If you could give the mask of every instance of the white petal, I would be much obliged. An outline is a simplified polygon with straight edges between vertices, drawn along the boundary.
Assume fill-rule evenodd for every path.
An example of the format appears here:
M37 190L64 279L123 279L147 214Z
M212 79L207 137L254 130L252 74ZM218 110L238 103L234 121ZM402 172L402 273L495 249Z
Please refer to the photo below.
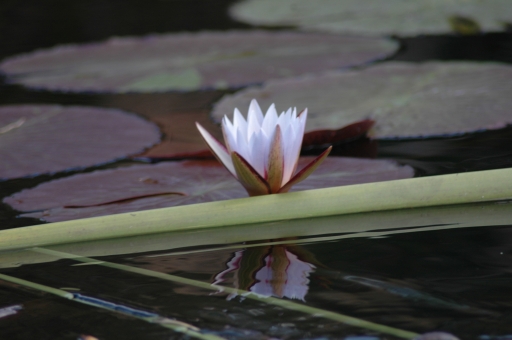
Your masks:
M305 124L307 116L307 110L304 111L300 117L296 118L296 108L293 111L289 110L284 114L289 118L289 122L283 130L283 139L285 142L283 146L284 160L284 164L282 185L286 184L291 178L294 175L300 154L304 132ZM283 117L283 122L286 120Z
M247 134L248 140L252 135L253 133L260 130L261 129L261 125L263 121L263 114L256 100L252 99L250 104L247 119L248 127Z
M302 138L297 138L294 134L294 143L290 143L290 147L287 152L285 160L286 167L285 170L285 176L283 176L283 180L281 186L285 185L293 176L295 172L297 165L299 159L302 141Z
M249 149L249 145L246 136L244 135L244 131L238 130L237 131L237 141L234 149L232 150L237 152L250 164L252 164L251 155L251 153Z
M224 146L207 131L200 124L196 122L196 126L204 139L209 146L212 151L228 170L232 175L236 177L236 172L233 165L231 157Z
M229 144L232 143L225 139L229 136L233 137L235 138L230 138L230 140L234 140L236 143L236 129L227 116L224 116L221 123L224 134L225 140L225 144ZM230 146L226 145L229 150Z
M235 151L236 145L236 134L237 136L236 130L227 117L225 116L222 121L222 125L224 136L226 146L228 150L228 153Z
M262 124L262 129L266 136L270 139L273 135L277 124L278 118L277 112L274 104L272 104L267 111Z
M282 128L291 124L291 113L289 114L285 113L287 112L282 112L278 119L277 125L278 123L281 127Z
M227 116L224 116L222 120L222 123L225 127L227 129L232 133L236 130L233 124L229 119Z
M258 131L252 135L250 139L249 144L248 150L251 154L249 163L263 178L267 177L265 175L266 171L265 164L265 137L262 138L262 132Z
M245 119L237 108L235 108L234 112L233 123L235 130L243 130L244 134L242 135L246 136L247 128L247 123Z
M289 124L285 127L281 126L282 130L283 142L282 147L283 145L283 156L284 160L283 175L282 184L288 182L291 177L293 172L296 159L296 155L294 155L294 135L292 126Z
M259 105L255 99L252 99L250 104L249 109L248 115L251 115L255 117L258 122L258 123L260 126L262 122L264 117L261 109Z

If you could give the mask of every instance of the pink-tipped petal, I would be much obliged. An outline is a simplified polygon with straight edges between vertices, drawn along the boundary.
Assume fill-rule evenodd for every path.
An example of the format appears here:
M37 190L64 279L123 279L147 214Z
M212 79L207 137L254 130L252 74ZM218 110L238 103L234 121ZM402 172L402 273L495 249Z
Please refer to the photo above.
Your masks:
M333 146L328 146L330 147L321 154L296 174L280 189L278 193L285 193L290 190L292 186L300 182L305 179L323 162L330 152Z
M214 155L226 168L232 175L236 177L236 172L231 158L226 148L206 130L198 123L196 121L196 125L201 135L210 149Z
M284 162L284 158L282 144L283 143L280 126L278 125L275 130L273 138L270 147L268 158L268 165L267 182L270 188L271 193L277 193L281 187L282 183L283 176Z
M231 154L234 167L237 174L237 178L244 187L250 196L257 196L271 193L268 184L244 158L236 152L234 152Z

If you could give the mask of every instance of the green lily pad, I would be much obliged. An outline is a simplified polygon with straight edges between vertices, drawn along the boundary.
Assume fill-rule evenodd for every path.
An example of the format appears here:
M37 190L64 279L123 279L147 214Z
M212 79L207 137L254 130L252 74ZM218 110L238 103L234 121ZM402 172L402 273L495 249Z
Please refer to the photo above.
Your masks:
M506 22L512 22L512 7L509 0L435 0L421 1L399 0L389 0L384 3L379 0L320 0L316 1L302 0L244 0L233 5L230 10L230 14L234 19L254 25L281 26L296 26L302 29L336 33L344 33L400 35L435 34L451 32L453 28L454 18L463 18L469 22L473 22L481 31L502 31Z
M365 69L342 72L330 72L322 75L269 81L260 87L248 88L234 94L223 97L215 106L212 115L218 122L226 113L230 118L236 106L244 112L253 98L257 99L261 107L266 108L274 102L279 112L293 106L299 110L308 107L308 118L306 131L337 128L364 119L373 119L376 123L371 136L378 138L441 136L465 133L486 129L497 129L512 123L512 66L490 63L448 62L432 62L421 64L390 62Z
M173 206L236 198L247 197L245 190L225 168L215 161L163 162L155 165L137 165L130 167L97 171L90 173L77 175L44 183L34 188L24 190L4 199L4 202L19 211L25 211L24 217L33 217L52 222ZM385 160L376 160L332 157L326 159L318 169L304 181L293 187L292 191L321 188L343 185L390 180L413 177L414 173L413 169L407 166L400 166L393 162ZM305 157L300 160L299 169L311 161L313 157Z
M49 105L14 105L0 107L0 179L8 179L44 173L52 173L70 169L87 167L107 162L138 153L158 142L160 138L159 128L154 124L136 116L120 110L89 107Z
M363 64L386 57L395 52L398 46L396 42L382 38L370 38L311 33L252 31L232 31L226 32L182 33L133 38L114 38L102 43L62 46L9 58L0 64L0 69L7 77L7 81L33 88L64 91L129 92L154 92L174 90L187 91L208 88L232 88L260 82L272 78L286 77Z

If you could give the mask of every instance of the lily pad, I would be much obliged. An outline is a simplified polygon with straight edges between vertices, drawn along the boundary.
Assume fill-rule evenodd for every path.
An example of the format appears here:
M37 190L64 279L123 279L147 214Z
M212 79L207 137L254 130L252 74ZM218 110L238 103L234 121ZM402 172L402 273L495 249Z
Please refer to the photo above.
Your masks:
M199 122L202 126L219 140L224 140L220 126L212 121L209 114L212 106L224 93L223 91L195 91L197 92L181 93L172 92L162 93L155 93L119 94L106 96L99 102L103 106L114 107L131 112L135 112L158 124L163 133L161 142L135 157L162 159L214 158L197 129L195 122ZM352 141L366 134L374 122L367 120L363 120L337 130L329 130L315 131L305 134L303 142L303 148L315 146ZM352 154L358 157L372 157L367 152Z
M121 94L102 96L101 106L115 107L131 112L136 112L159 125L163 134L161 142L145 151L136 157L163 159L204 158L214 158L197 130L195 122L198 122L218 138L222 140L222 133L220 127L210 120L209 114L212 104L221 97L223 92L219 91L195 91L197 92L183 93L170 92L164 93L143 93Z
M362 64L388 56L397 50L397 42L382 38L370 38L311 33L254 31L223 32L183 33L151 36L139 38L114 38L102 43L62 46L9 58L0 64L0 71L5 73L9 82L21 84L31 88L65 91L142 92L154 92L174 90L188 91L206 88L232 88L260 82L268 79L291 76Z
M229 173L225 168L215 161L162 162L155 165L138 165L130 167L97 171L73 176L44 183L34 188L24 190L4 199L4 203L8 204L18 211L29 212L21 216L38 218L52 222L173 206L236 198L247 197L245 190ZM391 161L348 158L338 158L332 157L327 159L309 178L293 187L292 191L414 177L414 170L407 166L400 166ZM311 161L312 157L305 157L300 160L299 169Z
M254 25L281 26L297 26L302 29L327 32L344 33L400 35L434 34L451 32L453 28L453 18L464 18L477 24L482 31L503 31L506 22L512 22L512 7L509 0L435 0L421 1L399 0L389 0L384 3L379 0L320 0L316 1L302 0L246 0L237 3L230 8L230 15L237 20Z
M49 105L14 105L0 107L0 159L2 159L0 169L0 178L7 179L45 173L50 173L75 168L82 168L107 162L140 152L145 148L157 143L160 138L160 132L155 125L136 116L119 110L88 107Z
M512 66L490 63L446 62L432 62L421 64L391 62L359 70L340 72L332 71L322 75L268 81L261 87L252 87L224 97L215 106L212 115L217 122L227 113L232 113L234 107L243 108L248 107L250 100L255 98L263 108L274 102L279 110L290 107L308 108L308 119L306 131L337 128L364 119L373 119L375 124L372 136L378 138L441 136L465 133L485 129L495 129L503 127L512 122Z

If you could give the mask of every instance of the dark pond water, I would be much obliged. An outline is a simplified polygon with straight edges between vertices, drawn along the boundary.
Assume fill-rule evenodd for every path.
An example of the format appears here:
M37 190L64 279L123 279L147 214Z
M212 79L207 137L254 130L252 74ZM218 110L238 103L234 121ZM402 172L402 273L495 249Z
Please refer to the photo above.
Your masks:
M180 247L139 250L132 254L114 251L110 257L87 251L82 254L109 262L171 275L165 278L145 275L102 265L84 265L74 260L42 257L36 252L5 263L0 273L77 294L72 300L6 281L0 281L0 339L75 339L83 334L102 339L185 339L194 337L163 327L161 318L175 319L199 328L201 334L231 339L347 339L354 340L399 339L395 334L345 324L311 312L271 303L269 299L255 299L173 280L174 276L262 293L266 292L299 305L317 308L415 333L442 330L456 335L461 339L512 339L512 213L500 220L478 220L468 228L444 229L432 221L435 230L350 237L329 233L321 239L267 240L223 244ZM160 32L238 29L251 29L246 25L232 21L225 10L232 1L164 0L145 1L95 0L83 2L19 0L0 3L0 58L65 43L77 43L102 40L112 36L137 35ZM358 156L369 150L378 158L391 158L414 167L420 176L512 167L512 127L496 131L482 132L449 138L372 141L364 139L335 147L334 155ZM467 60L512 62L512 33L495 33L475 36L425 36L401 39L402 49L391 59L415 62L427 60ZM0 82L0 104L27 103L47 103L97 105L108 102L109 95L55 93L29 90ZM0 198L49 180L73 174L69 172L0 182ZM0 230L43 223L37 220L16 217L16 212L3 204L0 208ZM271 272L276 276L299 276L286 282L277 280L265 286L256 283ZM388 228L430 226L401 220ZM117 163L86 169L82 172L136 162L124 159ZM341 217L336 223L341 226L348 222ZM324 223L311 221L312 228ZM370 220L367 230L373 230Z

